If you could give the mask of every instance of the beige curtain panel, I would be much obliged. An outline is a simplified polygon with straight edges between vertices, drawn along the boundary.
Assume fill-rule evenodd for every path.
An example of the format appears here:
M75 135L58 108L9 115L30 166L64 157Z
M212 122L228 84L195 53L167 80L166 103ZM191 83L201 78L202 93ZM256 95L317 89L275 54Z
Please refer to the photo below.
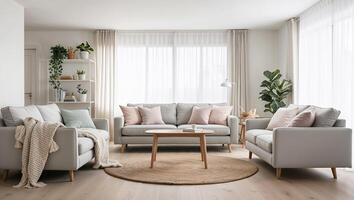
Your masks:
M234 107L233 114L239 116L242 111L249 109L247 104L248 100L247 92L248 86L247 88L248 66L247 58L248 46L248 30L232 30L231 33L231 80L234 84L231 90L231 97L230 101L232 106Z

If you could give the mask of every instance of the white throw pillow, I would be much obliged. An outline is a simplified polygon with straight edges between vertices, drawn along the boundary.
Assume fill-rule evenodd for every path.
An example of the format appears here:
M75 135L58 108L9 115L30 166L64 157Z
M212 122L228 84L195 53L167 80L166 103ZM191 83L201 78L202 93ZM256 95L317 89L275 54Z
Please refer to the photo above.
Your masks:
M143 107L138 107L140 115L141 115L142 121L142 125L162 124L165 124L163 120L162 119L161 110L160 106L151 108Z
M22 125L25 118L31 117L38 120L39 121L44 121L39 111L35 105L31 105L27 106L24 106L20 107L10 106L2 108L1 111L3 119L7 127L8 126L15 126Z
M41 114L44 121L52 122L56 123L58 122L62 123L63 122L59 107L58 108L57 104L50 104L46 105L37 105L37 107L40 113Z
M192 112L191 116L188 122L188 124L200 124L204 125L208 124L211 111L211 107L202 107L194 106Z
M298 109L299 108L279 108L273 116L270 121L267 128L269 130L273 130L274 128L283 127L288 127L289 124L293 118L297 115Z

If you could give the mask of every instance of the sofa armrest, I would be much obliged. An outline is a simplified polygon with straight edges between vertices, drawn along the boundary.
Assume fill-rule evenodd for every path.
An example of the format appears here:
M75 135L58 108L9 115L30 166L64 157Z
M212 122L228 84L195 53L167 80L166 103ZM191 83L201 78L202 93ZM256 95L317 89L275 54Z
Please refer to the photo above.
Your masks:
M239 126L239 118L235 116L230 115L229 117L228 115L227 122L228 126L230 129L231 144L237 144L239 140L239 130L238 132Z
M124 125L124 118L120 116L119 117L115 117L114 120L114 143L117 144L122 144L122 129Z
M266 129L269 123L271 118L258 118L254 119L250 119L246 120L246 130L257 129Z
M109 131L108 120L106 119L92 119L97 129L99 129Z
M54 137L54 141L58 144L59 150L50 154L47 162L46 169L55 170L74 170L78 168L78 140L77 142L78 135L75 128L59 128L58 129ZM18 170L22 168L21 167L22 149L17 149L14 147L15 143L15 131L16 127L0 127L0 169L14 169Z
M352 162L352 130L348 128L326 127L313 127L303 128L297 127L299 128L278 128L273 130L273 143L272 147L273 157L272 162L275 168L300 168L323 167L351 167Z
M78 169L79 165L78 144L78 134L75 128L67 128L61 127L59 128L58 128L56 133L54 137L54 141L58 144L59 148L60 149L56 152L50 154L47 162L46 169L55 170L74 170Z

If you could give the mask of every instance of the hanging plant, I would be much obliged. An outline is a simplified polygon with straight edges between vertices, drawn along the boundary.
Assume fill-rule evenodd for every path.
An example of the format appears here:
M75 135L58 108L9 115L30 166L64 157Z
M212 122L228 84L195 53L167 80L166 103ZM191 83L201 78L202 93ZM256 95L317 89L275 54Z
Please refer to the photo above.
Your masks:
M259 98L264 101L266 102L264 112L270 112L274 114L280 107L282 107L286 106L285 100L292 90L292 84L290 80L282 79L281 78L281 74L279 69L276 69L276 70L272 72L268 71L264 71L263 74L267 79L263 81L262 81L261 85L264 89L258 94L260 94Z
M67 49L64 47L60 45L56 45L56 46L50 48L51 55L49 63L50 67L49 68L49 82L53 89L63 89L59 80L61 75L62 75L63 70L62 66L63 60L67 58Z

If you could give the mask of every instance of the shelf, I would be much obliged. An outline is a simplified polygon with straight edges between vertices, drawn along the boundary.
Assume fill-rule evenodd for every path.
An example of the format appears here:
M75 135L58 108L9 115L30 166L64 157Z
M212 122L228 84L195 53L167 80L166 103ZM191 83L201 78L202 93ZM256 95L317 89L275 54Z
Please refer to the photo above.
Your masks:
M92 83L96 81L93 80L59 80L57 81L64 82L92 82Z
M64 64L69 63L95 63L95 61L91 59L65 59L63 62Z
M94 102L95 101L81 102L61 102L49 101L49 103L62 104L93 104Z

